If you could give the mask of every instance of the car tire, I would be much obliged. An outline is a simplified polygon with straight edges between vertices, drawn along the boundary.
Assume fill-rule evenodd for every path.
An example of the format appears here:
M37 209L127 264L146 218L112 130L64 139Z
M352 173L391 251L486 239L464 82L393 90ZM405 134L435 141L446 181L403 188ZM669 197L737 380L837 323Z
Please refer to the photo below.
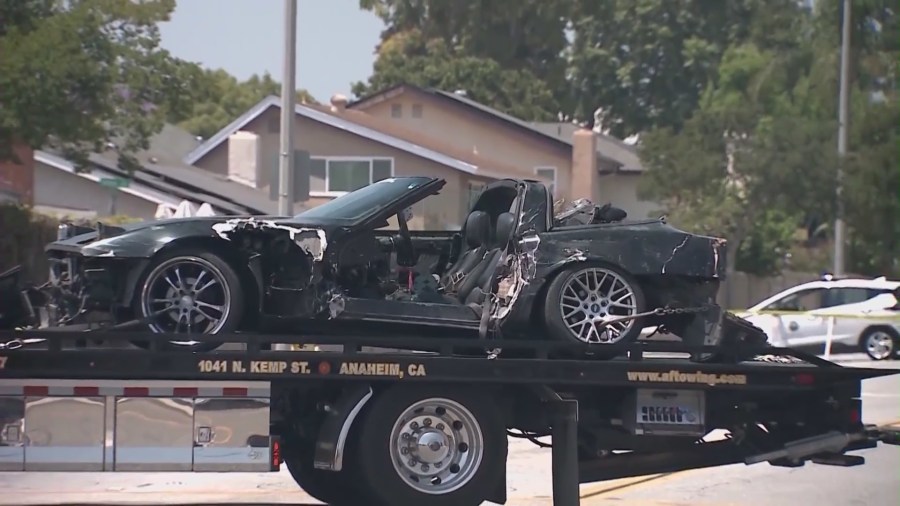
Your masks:
M181 305L159 316L163 318L139 327L140 331L149 331L154 333L171 332L177 312L177 328L182 328L186 310L192 324L208 320L207 328L198 335L210 335L234 332L240 324L245 310L245 300L240 278L235 269L222 257L199 248L187 248L170 251L154 259L136 284L133 309L137 319L141 319L166 303L156 302L172 297L179 297L178 305L189 300L195 305L190 309L184 309ZM205 338L199 341L169 341L159 344L159 349L198 352L208 352L220 347L223 343ZM151 344L144 341L133 341L136 346L147 349ZM220 311L209 309L213 306L220 307ZM182 290L183 296L179 296L177 290ZM213 323L214 316L220 317ZM183 267L186 273L181 273Z
M889 327L869 327L861 334L860 341L860 346L871 359L878 361L890 359L896 356L897 352L900 347L900 336L896 331Z
M371 401L370 411L361 419L361 440L366 442L359 447L359 468L363 483L381 503L394 505L425 504L433 506L476 506L484 503L502 480L506 465L507 443L505 427L495 402L489 395L471 388L433 385L425 386L400 385L389 388Z
M584 316L593 315L601 317L611 314L618 316L646 312L646 299L640 284L629 274L620 269L607 264L593 263L581 263L567 268L554 277L548 286L543 306L543 319L549 333L557 339L578 344L591 343L601 347L607 343L600 340L604 334L597 335L598 342L591 341L595 333L580 337L572 328L576 324L566 319L580 314ZM643 327L644 318L638 318L628 322L626 327L614 339L611 344L633 342L638 338ZM587 287L602 293L596 294L597 300L588 299L592 296L580 288L586 283L595 283L584 279L599 280L599 285ZM583 307L567 317L563 312L566 305L576 306L575 300L580 304L590 304L586 309ZM616 301L625 300L630 301L629 308L611 306L610 295L615 293ZM618 296L626 290L629 295L626 300ZM575 284L579 284L579 292L573 292ZM578 330L582 333L589 329L586 327ZM593 277L606 275L606 279ZM611 284L606 286L608 280ZM614 307L616 312L611 312Z
M369 492L360 486L358 477L359 473L357 457L358 447L358 437L353 433L359 430L351 430L344 454L343 467L342 471L331 471L314 468L314 443L308 440L292 441L292 445L285 445L284 462L292 478L303 491L315 499L331 506L355 506L363 504L375 506L382 506L372 500Z

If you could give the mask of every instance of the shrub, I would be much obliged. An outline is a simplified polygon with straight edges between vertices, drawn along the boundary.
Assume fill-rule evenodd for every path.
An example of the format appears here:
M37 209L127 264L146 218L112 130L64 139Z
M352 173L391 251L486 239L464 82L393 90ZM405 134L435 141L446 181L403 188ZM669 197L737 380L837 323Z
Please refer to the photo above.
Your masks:
M115 225L137 221L137 219L126 216L117 216L105 217L100 220L89 220L84 219L70 220L44 215L22 206L11 204L0 204L0 232L3 236L0 240L0 273L17 265L23 265L26 280L36 283L41 283L47 280L48 266L44 252L45 245L55 240L59 224L63 221L69 221L84 226L94 225L98 221L108 224Z

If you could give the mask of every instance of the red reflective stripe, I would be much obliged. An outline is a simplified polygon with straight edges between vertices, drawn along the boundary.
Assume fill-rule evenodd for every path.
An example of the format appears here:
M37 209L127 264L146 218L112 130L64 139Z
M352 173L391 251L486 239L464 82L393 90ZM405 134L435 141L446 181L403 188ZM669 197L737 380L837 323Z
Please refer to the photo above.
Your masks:
M123 390L123 396L129 397L133 397L148 396L149 394L149 388L143 387L125 387Z
M23 389L23 394L27 396L47 396L49 393L49 387L45 386L24 386Z
M73 394L77 396L95 396L99 395L99 387L87 386L77 386L73 388Z
M198 388L192 387L174 387L173 390L173 396L180 397L193 397L197 396L199 391Z
M222 396L247 396L248 392L248 389L244 387L225 387L222 391Z

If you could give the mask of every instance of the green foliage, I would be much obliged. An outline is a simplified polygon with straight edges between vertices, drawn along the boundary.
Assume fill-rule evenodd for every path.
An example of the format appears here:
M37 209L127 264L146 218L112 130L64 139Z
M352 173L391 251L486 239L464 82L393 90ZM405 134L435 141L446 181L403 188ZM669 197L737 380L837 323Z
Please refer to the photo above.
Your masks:
M785 260L793 245L797 229L797 217L788 215L776 210L765 210L760 216L739 248L736 253L735 266L736 270L759 276L777 276L785 265Z
M239 81L222 69L217 70L204 70L195 91L196 98L190 114L187 118L170 115L170 120L193 134L206 138L210 137L264 98L271 95L281 96L281 84L273 79L268 73L258 76L254 75L245 81ZM316 103L312 96L305 90L297 90L296 102Z
M642 182L642 194L664 203L675 219L687 226L728 238L734 254L730 259L736 269L757 274L777 272L791 236L809 213L831 213L829 189L833 187L835 169L832 144L833 124L819 118L811 118L801 113L808 107L806 72L797 70L810 69L814 60L797 46L779 51L763 49L751 42L726 49L712 82L699 98L698 108L677 133L673 127L652 130L643 140L640 150L648 175Z
M441 39L426 40L421 32L415 30L395 34L382 45L375 66L375 71L367 83L355 83L352 91L358 96L403 83L448 90L465 89L469 98L520 118L537 121L547 121L555 119L558 106L546 84L526 70L504 69L496 60L471 56L456 56Z
M870 105L859 123L855 123L856 137L863 140L864 149L857 150L850 156L846 165L846 216L849 227L850 243L848 249L849 264L853 271L869 275L889 275L900 278L900 108L895 100L887 103Z
M116 143L120 151L120 165L129 171L135 167L134 154L147 147L148 138L160 130L168 115L190 110L195 80L199 77L199 67L176 59L159 47L158 22L167 21L175 5L175 0L148 0L141 2L114 0L77 0L66 2L43 0L8 0L0 3L0 89L0 147L8 147L20 141L36 148L55 145L81 166L90 150L99 150L108 142ZM10 157L8 148L0 157Z
M491 60L504 69L523 70L545 82L557 96L565 90L566 63L562 56L568 44L565 34L572 0L360 0L360 7L378 15L386 23L386 29L382 34L382 41L386 41L399 34L417 31L428 41L440 41L455 56Z

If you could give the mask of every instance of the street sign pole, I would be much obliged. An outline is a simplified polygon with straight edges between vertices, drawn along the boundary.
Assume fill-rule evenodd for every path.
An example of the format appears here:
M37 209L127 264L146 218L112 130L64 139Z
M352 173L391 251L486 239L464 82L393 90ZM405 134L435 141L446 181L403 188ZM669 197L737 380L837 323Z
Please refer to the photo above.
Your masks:
M110 193L109 216L115 216L117 209L117 199L120 189L130 186L130 180L126 178L101 178L99 182L101 186L106 187Z
M284 0L284 38L283 71L281 97L281 127L279 176L279 214L286 216L292 216L293 200L294 135L296 90L295 80L296 64L296 37L297 5L296 0Z

